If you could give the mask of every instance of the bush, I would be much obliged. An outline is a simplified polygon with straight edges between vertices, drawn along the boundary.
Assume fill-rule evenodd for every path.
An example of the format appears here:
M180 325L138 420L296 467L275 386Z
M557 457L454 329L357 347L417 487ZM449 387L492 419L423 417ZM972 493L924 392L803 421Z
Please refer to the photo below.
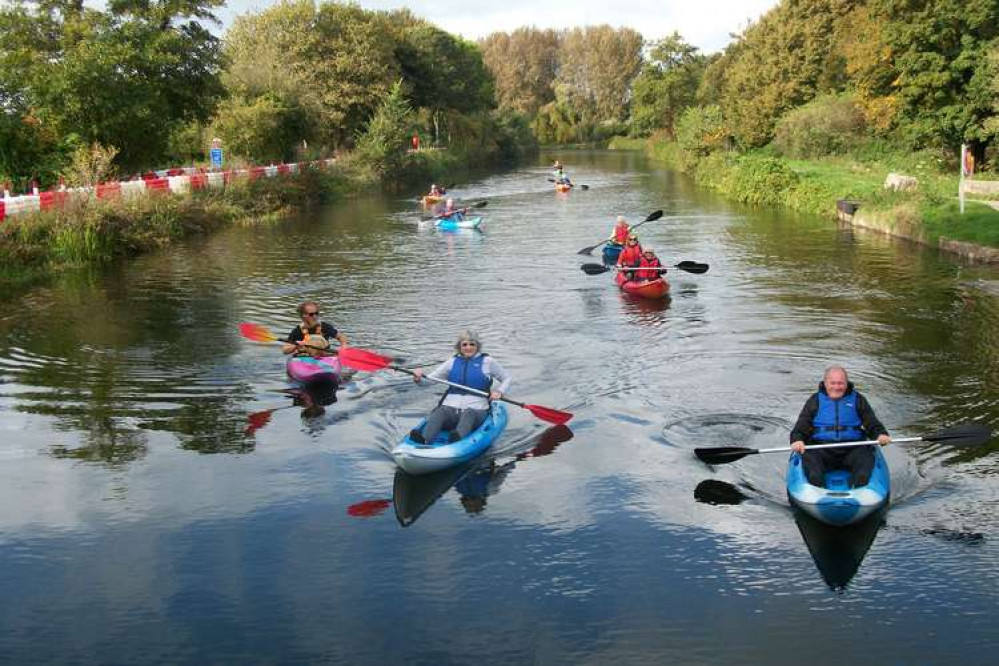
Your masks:
M863 141L866 135L866 128L863 113L852 97L843 95L825 95L790 111L778 121L775 130L774 144L780 154L797 158L810 158L847 153L857 144Z
M691 170L700 159L714 152L725 149L730 144L730 136L720 107L715 105L700 107L692 107L685 110L677 123L676 138L680 153L680 169Z

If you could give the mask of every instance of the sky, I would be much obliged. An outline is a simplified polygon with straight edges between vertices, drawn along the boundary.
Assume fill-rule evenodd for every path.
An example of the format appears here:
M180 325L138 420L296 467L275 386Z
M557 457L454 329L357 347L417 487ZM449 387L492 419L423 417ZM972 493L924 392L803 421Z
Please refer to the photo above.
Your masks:
M504 0L500 1L452 0L364 0L355 3L366 9L383 10L405 8L451 33L475 40L496 31L509 31L525 26L556 29L608 24L614 27L630 27L642 33L646 40L659 39L678 31L685 40L705 53L720 51L731 41L731 33L740 33L750 21L756 21L764 13L778 4L778 0L615 0L577 0L573 2L544 2L540 0ZM278 0L228 0L227 5L217 13L226 28L237 15L263 10Z

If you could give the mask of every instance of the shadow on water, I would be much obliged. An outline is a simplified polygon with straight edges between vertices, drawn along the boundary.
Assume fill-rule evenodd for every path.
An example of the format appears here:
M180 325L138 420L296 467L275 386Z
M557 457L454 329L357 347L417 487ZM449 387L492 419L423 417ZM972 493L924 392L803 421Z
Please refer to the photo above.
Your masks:
M884 525L886 507L857 524L844 527L829 526L814 519L796 508L794 510L795 521L806 544L825 583L833 590L844 590L856 574L864 558L871 547L880 528Z
M531 449L497 455L486 455L469 463L428 475L414 476L400 470L396 471L393 484L393 503L398 522L404 527L411 525L431 506L453 486L460 495L462 505L468 513L480 513L485 509L487 498L497 493L501 484L520 461L550 455L559 445L573 438L573 432L565 425L558 425L547 429L533 442ZM513 459L503 463L498 462L499 458L513 454Z
M695 500L702 503L713 505L737 505L751 498L734 485L717 479L707 479L700 482L696 487L694 491Z

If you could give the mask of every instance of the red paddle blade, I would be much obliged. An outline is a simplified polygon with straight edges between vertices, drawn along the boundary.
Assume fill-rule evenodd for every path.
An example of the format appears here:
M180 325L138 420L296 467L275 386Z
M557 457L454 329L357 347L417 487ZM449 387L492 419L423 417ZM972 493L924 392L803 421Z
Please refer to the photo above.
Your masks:
M379 499L377 500L369 500L360 502L352 505L347 508L348 515L356 517L371 517L376 516L382 513L392 504L392 500L386 499Z
M392 362L390 358L368 351L351 347L346 348L342 348L338 351L338 355L342 364L357 370L366 371L374 371L384 369L390 366Z
M538 405L525 404L524 408L530 411L536 417L547 422L557 425L563 425L573 418L574 414Z
M271 418L274 409L252 413L248 417L249 423L244 431L244 435L250 435L267 425Z
M276 341L278 338L271 333L268 329L261 325L249 323L239 323L238 328L242 336L250 340L260 342L269 342Z

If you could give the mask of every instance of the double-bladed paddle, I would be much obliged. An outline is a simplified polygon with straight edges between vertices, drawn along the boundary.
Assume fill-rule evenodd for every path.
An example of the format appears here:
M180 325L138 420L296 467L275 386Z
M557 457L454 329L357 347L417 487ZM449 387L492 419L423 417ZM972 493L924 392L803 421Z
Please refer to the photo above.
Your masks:
M663 215L663 210L657 210L650 214L648 217L632 226L628 229L633 230L645 223L648 222L660 219ZM594 245L586 247L576 253L580 255L590 255L594 249L608 242L610 239L608 238Z
M638 270L663 272L668 271L667 267L629 267L605 266L601 264L591 263L580 265L581 270L589 275L595 275L605 273L611 271L640 271ZM691 261L682 261L672 266L674 268L694 274L701 274L706 273L709 269L709 265L702 263Z
M967 423L948 428L927 436L893 439L891 443L898 444L912 442L939 442L958 447L973 447L983 445L992 439L992 431L990 427L974 423ZM764 449L756 449L744 447L712 447L695 449L695 454L701 461L713 465L725 464L737 461L746 456L754 454L779 453L789 454L793 451L788 447ZM822 444L807 445L808 450L876 445L878 440Z
M488 205L488 201L484 200L467 206L462 209L457 209L447 214L441 214L430 216L422 216L420 221L428 221L441 219L452 216L456 213L460 213L469 210L483 208Z
M392 369L413 376L414 372L408 369L393 364L390 358L368 351L355 348L340 349L339 356L342 364L362 371L375 371L383 369ZM529 411L539 419L558 425L565 424L572 418L573 414L543 406L527 404L502 396L500 400L520 407ZM474 389L445 380L431 377L424 375L426 379L465 390L469 392L488 397L489 393Z

